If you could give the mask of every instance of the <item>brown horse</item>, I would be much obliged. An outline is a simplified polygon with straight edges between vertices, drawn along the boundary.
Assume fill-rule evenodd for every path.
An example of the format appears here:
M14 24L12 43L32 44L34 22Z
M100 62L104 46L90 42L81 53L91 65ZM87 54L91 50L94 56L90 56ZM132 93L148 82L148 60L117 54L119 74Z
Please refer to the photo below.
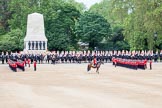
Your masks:
M96 73L100 74L99 73L99 69L102 63L103 64L104 64L103 61L101 61L97 62L98 63L94 66L92 61L89 65L88 63L87 70L88 72L89 70L90 72L91 68L96 68Z

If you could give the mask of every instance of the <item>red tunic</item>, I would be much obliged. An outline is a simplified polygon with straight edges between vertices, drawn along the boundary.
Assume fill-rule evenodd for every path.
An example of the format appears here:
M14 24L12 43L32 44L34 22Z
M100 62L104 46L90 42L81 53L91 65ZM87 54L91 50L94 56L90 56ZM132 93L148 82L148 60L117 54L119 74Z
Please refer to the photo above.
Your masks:
M94 60L93 58L93 64L96 65L97 63L96 57Z
M28 59L28 64L30 64L30 59Z
M34 61L34 67L36 67L36 61Z

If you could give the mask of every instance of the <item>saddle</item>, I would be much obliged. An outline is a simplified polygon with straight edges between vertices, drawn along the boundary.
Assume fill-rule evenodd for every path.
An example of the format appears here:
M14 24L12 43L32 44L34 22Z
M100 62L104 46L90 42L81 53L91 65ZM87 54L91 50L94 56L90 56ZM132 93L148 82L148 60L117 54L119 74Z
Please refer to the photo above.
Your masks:
M97 67L97 64L92 64L92 67L95 68Z

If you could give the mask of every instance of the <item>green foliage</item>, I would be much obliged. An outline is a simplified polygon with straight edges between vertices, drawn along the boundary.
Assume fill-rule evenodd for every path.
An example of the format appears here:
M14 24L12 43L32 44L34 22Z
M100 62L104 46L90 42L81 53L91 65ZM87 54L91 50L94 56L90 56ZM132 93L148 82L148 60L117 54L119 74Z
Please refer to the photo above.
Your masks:
M21 30L19 29L14 29L16 30L12 30L12 31L7 33L7 34L1 36L0 45L0 50L4 50L2 51L6 50L10 50L8 51L15 50L23 50L23 44L24 46L23 41L23 37L22 39L23 35L23 34Z
M114 3L115 1L111 0L104 0L100 3L96 4L91 7L89 11L95 13L102 15L103 17L107 19L108 23L109 21L111 25L113 31L111 35L112 35L111 38L110 38L106 41L108 42L101 46L105 46L105 49L112 50L128 49L130 48L128 43L125 39L124 34L123 36L124 26L123 27L122 23L124 19L127 14L126 10L124 8L124 10L120 8L120 7L116 5L117 7L114 8ZM116 0L116 3L117 2L121 4L119 0Z
M97 14L86 12L80 17L80 18L76 26L76 33L79 39L80 37L81 39L81 41L84 42L89 43L89 47L92 49L94 49L94 47L98 47L103 38L105 37L106 39L111 36L111 30L110 25L107 21L106 19L105 19L101 16Z
M46 35L48 39L48 50L64 50L77 49L78 47L77 43L79 40L84 42L88 42L90 46L90 49L97 47L101 49L126 49L137 50L146 49L144 50L153 49L162 49L162 19L161 21L162 13L162 4L160 0L103 0L99 3L97 3L90 8L88 12L85 12L85 7L82 3L78 3L74 0L0 0L0 41L1 43L0 50L10 46L5 43L9 43L11 47L14 43L13 50L23 50L23 41L26 31L27 19L27 15L36 12L40 13L44 15L45 23L45 27ZM157 32L157 40L154 39L154 33ZM113 28L111 32L110 26Z
M110 40L112 43L113 41L113 49L116 50L121 50L126 49L124 50L129 50L130 48L129 43L128 45L127 41L125 41L123 33L123 29L124 30L122 26L117 26L113 28L113 34L111 35L113 35L111 39Z
M158 32L158 38L162 37L161 36L160 34L161 34L162 23L160 23L161 14L158 12L162 12L161 7L162 6L161 2L157 0L151 1L145 0L139 1L127 0L119 7L124 7L121 9L126 9L125 5L129 4L129 8L128 6L127 8L132 11L124 18L124 24L123 22L124 28L124 34L125 36L129 42L132 49L138 49L136 50L143 49L153 49L156 43L154 41L154 33L157 32ZM117 2L114 4L117 5ZM157 42L158 43L159 39Z
M64 0L68 2L67 3L71 4L72 6L76 7L77 10L82 14L83 14L86 8L86 7L83 3L79 3L74 0Z
M80 14L78 10L73 6L68 4L63 4L65 5L60 6L57 12L57 14L55 18L53 18L46 20L46 22L48 26L46 26L47 32L47 37L49 41L48 42L49 50L69 50L71 46L73 46L75 47L77 43L76 36L74 32L75 28L75 23L78 18L79 18Z
M4 34L5 33L9 30L8 20L11 16L11 12L9 10L9 2L12 0L0 0L0 35Z
M89 12L95 13L100 15L104 17L106 19L107 19L108 22L112 24L110 25L113 26L114 20L114 15L112 15L112 9L111 11L112 6L111 8L112 4L110 3L113 1L109 0L103 0L99 3L97 3L92 6L89 10Z
M130 44L130 48L133 49L137 50L144 49L151 49L156 48L160 49L161 40L160 40L162 36L162 30L161 32L162 27L162 23L161 19L162 15L162 4L160 0L114 0L103 0L102 2L91 7L90 11L93 12L98 13L106 18L110 23L113 28L119 25L121 25L123 28L123 33L125 41L126 41ZM158 34L158 38L156 42L155 43L154 37L154 33L157 32Z
M4 0L0 1L0 6L4 10L0 10L0 14L3 16L0 16L0 37L4 37L8 36L8 41L12 40L15 45L19 50L23 50L23 40L25 36L26 31L27 19L27 15L36 12L40 13L44 15L45 23L45 27L46 35L48 39L48 45L50 50L56 49L59 50L64 50L75 47L77 42L76 37L74 33L75 27L75 23L78 18L80 14L80 12L83 12L84 5L78 3L74 1L71 3L69 3L73 0L66 1L68 0ZM0 38L1 41L4 41L4 39ZM16 33L20 33L21 34L16 34ZM81 10L76 10L79 9Z
M15 44L13 42L9 41L0 41L0 51L13 51L17 49Z

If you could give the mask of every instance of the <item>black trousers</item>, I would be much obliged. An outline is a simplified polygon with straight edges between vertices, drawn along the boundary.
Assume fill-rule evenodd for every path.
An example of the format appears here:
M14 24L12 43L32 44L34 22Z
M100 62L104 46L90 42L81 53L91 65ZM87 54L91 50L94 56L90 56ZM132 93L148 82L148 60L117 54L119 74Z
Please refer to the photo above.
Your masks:
M34 71L36 71L36 67L34 67Z
M4 64L4 60L2 60L2 64Z

